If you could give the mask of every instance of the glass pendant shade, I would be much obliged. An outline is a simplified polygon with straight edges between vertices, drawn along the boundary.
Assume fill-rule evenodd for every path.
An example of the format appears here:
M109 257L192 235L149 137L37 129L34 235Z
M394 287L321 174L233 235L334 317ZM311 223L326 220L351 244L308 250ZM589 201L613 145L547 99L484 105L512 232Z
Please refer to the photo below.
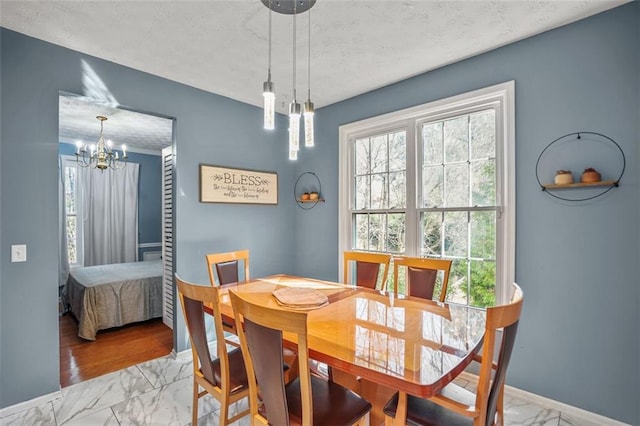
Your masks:
M305 143L305 147L314 147L314 105L311 101L307 101L304 105L304 125Z
M266 81L263 85L264 109L264 129L271 130L275 129L275 95L273 87L273 83L270 81Z
M300 121L301 111L301 105L294 100L289 107L289 151L298 151L299 149Z

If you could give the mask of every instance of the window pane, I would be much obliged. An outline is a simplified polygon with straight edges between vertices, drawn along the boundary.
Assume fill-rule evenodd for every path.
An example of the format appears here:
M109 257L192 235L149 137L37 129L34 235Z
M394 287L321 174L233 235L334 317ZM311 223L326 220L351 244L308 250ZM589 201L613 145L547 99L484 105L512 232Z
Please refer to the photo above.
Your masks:
M468 233L468 212L444 212L444 257L467 257Z
M423 141L423 165L430 165L441 164L444 162L443 155L443 132L442 134L443 127L443 123L441 122L425 124L422 129Z
M441 247L442 219L442 213L436 212L423 212L421 218L423 234L422 237L422 255L440 257L442 253Z
M496 180L495 171L495 159L490 159L486 160L482 160L471 162L471 170L472 200L471 204L477 206L488 206L495 205Z
M468 264L467 260L462 259L458 259L453 261L450 273L447 292L446 301L463 304L467 304L468 300Z
M367 250L368 242L368 214L354 214L354 223L355 227L354 236L354 248L356 249Z
M496 263L492 261L480 261L470 260L471 280L471 304L474 306L485 307L495 305L495 293L496 271L495 269Z
M77 248L76 244L77 240L76 220L76 216L66 216L66 230L67 242L68 260L70 264L77 264Z
M404 131L395 133L389 135L389 171L402 171L406 170L406 136Z
M388 159L387 154L388 150L387 145L387 139L386 135L371 138L371 173L377 173L386 172L388 169Z
M75 214L76 212L76 206L74 193L66 192L65 195L65 204L66 214Z
M369 198L370 194L369 187L369 176L364 176L360 177L355 177L355 209L358 210L365 209L369 207Z
M71 193L75 192L76 178L76 171L77 171L75 167L65 167L65 191L67 192L71 192Z
M398 172L396 173L390 173L389 176L389 208L406 208L406 183L405 172Z
M443 191L444 187L443 182L443 165L426 167L423 170L423 191L422 195L423 201L422 200L423 207L431 208L434 207L439 207L443 206Z
M387 175L385 174L377 174L371 176L371 209L383 209L387 207L388 203L388 198Z
M370 214L369 217L369 245L368 250L375 251L385 251L385 234L384 232L385 228L385 224L386 214Z
M458 164L445 165L445 207L469 207L469 170L467 162Z
M468 116L464 115L444 122L445 163L460 161L464 161L468 160Z
M368 166L369 162L369 138L359 139L355 141L355 175L361 175L368 174L369 170Z
M496 215L495 211L483 212L471 212L471 228L470 249L472 258L487 259L496 260Z
M495 111L492 109L470 115L470 122L471 144L470 148L472 159L489 158L495 158Z
M405 213L388 214L387 248L388 252L400 253L404 253L405 249Z

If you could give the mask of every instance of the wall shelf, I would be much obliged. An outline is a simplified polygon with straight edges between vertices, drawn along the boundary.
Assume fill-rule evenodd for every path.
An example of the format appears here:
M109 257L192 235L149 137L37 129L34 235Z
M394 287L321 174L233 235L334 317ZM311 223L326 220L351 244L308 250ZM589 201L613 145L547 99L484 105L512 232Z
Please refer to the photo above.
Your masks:
M320 180L316 174L312 172L305 172L298 177L294 186L294 198L298 206L304 210L309 210L315 207L319 203L324 203L325 199L322 196L322 189ZM301 197L303 193L313 193L318 193L318 198L314 199L302 200Z
M599 187L618 186L618 181L610 180L595 182L585 183L560 184L542 184L543 189L567 189L576 188L595 187Z
M603 134L594 132L583 131L570 133L560 137L554 140L545 147L540 154L536 163L536 178L543 192L555 198L565 201L576 202L592 200L605 194L613 189L618 187L625 170L626 164L626 159L623 151L619 144L611 138ZM545 170L545 167L541 166L542 159L551 147L557 147L562 143L576 140L583 144L585 139L611 145L619 153L621 165L618 175L616 179L585 183L579 182L567 184L557 184L553 183L543 184L541 180L541 172ZM574 189L579 191L577 197L573 198L569 195L564 195L568 189ZM609 176L613 175L609 171Z

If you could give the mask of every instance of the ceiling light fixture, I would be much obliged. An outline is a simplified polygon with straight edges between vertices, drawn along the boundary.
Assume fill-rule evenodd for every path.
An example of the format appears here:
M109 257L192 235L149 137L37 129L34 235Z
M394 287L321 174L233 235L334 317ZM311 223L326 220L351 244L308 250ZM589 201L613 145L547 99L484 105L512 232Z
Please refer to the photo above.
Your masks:
M275 99L274 86L271 80L271 61L272 39L271 41L272 33L272 1L268 0L269 14L269 33L268 40L269 38L268 55L268 78L263 84L264 110L264 129L273 130L275 126L274 124L275 120Z
M293 92L292 101L289 106L289 160L297 160L300 142L300 121L302 109L296 98L296 53L297 49L296 42L296 15L311 9L317 0L261 0L264 5L269 8L270 17L272 11L283 14L293 15ZM313 104L310 99L310 68L309 70L309 98L305 105L305 146L313 146ZM264 84L264 93L272 93L273 87L270 80L270 58L269 60L269 79ZM267 96L265 96L265 128L267 128L267 110L271 107L267 105ZM271 40L269 46L269 59L271 56ZM269 31L271 35L271 17L270 19ZM310 66L310 52L308 62ZM268 88L272 92L267 92Z
M103 171L108 168L116 170L124 168L125 164L124 162L127 158L126 145L121 145L122 155L121 157L118 152L112 148L113 144L111 140L105 141L103 134L103 123L108 119L104 115L95 117L100 121L100 134L97 143L89 145L85 144L80 141L76 143L76 162L83 167L94 167Z

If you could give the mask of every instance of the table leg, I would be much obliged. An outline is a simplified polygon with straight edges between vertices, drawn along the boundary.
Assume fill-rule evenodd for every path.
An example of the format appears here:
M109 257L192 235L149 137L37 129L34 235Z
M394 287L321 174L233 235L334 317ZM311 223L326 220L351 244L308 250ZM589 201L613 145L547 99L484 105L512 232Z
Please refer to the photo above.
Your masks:
M396 390L390 388L364 379L360 379L360 395L371 403L373 407L370 416L370 425L377 426L384 424L384 416L383 409L386 403L396 391Z

